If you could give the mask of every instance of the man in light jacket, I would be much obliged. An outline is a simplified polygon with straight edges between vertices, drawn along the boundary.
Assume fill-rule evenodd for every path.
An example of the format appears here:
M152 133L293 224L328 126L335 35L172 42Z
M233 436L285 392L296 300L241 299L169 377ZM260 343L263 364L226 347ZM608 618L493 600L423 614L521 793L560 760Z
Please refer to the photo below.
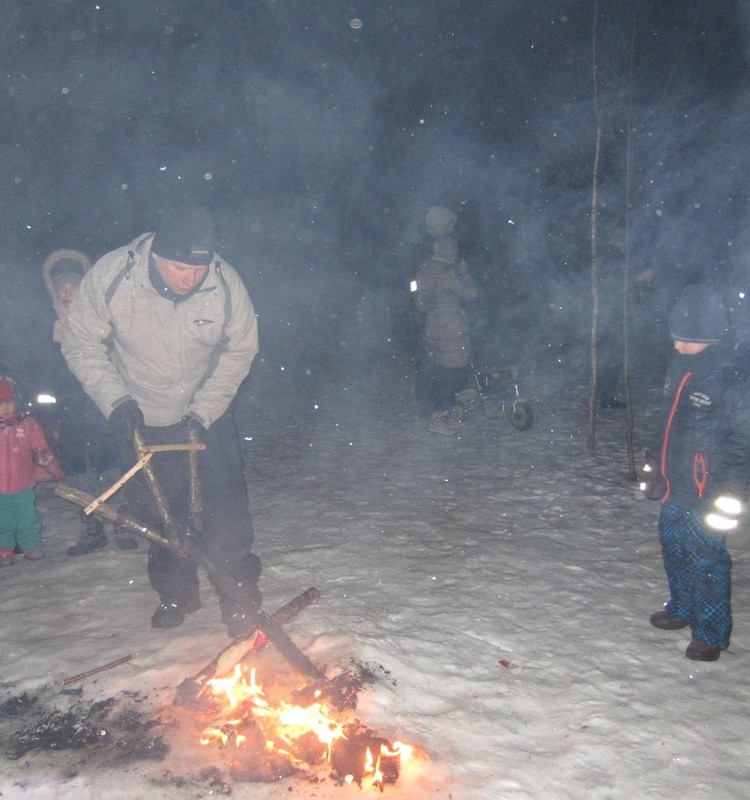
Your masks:
M155 233L144 233L128 245L104 255L84 277L62 328L62 351L69 366L106 418L121 452L121 469L128 470L134 462L133 432L140 427L148 444L184 443L193 428L207 447L199 456L203 509L203 544L208 556L261 603L257 586L261 562L251 551L253 533L239 443L229 407L258 350L257 318L239 274L214 251L214 222L210 213L199 206L184 206L165 211ZM170 628L183 623L185 616L201 607L196 563L190 558L179 558L164 548L152 544L149 552L148 571L151 584L160 596L160 604L152 618L153 628ZM158 453L151 459L174 516L181 522L188 521L188 467L186 453ZM148 524L158 524L158 515L140 472L125 487L131 514ZM216 586L229 636L242 636L253 624Z

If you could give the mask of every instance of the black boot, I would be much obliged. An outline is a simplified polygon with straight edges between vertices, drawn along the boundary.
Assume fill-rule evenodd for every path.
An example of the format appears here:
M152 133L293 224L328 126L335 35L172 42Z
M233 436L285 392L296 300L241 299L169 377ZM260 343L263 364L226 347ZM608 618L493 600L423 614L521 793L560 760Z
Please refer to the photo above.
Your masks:
M67 551L67 556L76 556L88 554L106 546L108 541L104 529L102 520L97 517L91 516L86 516L82 514L85 526L85 530L76 544L70 547Z
M152 616L151 623L152 628L161 629L166 629L178 626L184 621L186 615L195 612L201 608L200 598L196 597L189 600L173 602L163 600Z

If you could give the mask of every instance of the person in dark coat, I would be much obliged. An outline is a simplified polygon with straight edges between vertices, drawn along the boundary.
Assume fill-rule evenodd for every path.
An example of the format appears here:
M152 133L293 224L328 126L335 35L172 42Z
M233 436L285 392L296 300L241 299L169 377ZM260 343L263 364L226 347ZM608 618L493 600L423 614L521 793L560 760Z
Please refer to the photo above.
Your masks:
M71 485L94 496L98 496L121 476L117 468L117 451L107 431L106 420L67 367L58 348L53 363L48 365L52 375L56 400L56 412L49 435L54 443L54 449ZM45 261L41 270L57 316L53 329L53 341L59 346L62 326L82 280L91 267L91 262L85 254L74 250L63 249L52 252ZM83 530L78 539L67 551L68 556L87 555L106 546L108 541L102 520L94 515L86 515L81 509L80 514ZM138 545L134 536L116 527L114 532L117 548L124 550L136 549Z
M467 386L471 359L471 343L469 317L466 306L477 298L477 289L464 260L460 258L455 240L449 237L434 240L432 257L419 268L416 283L415 302L418 309L425 314L424 337L424 352L416 380L415 391L420 414L431 417L427 429L433 432L452 435L459 431L451 414L457 393Z
M691 627L692 638L685 655L692 660L715 661L728 646L732 627L731 596L731 560L724 537L738 528L750 474L750 384L735 365L728 336L728 316L719 295L706 285L687 286L669 316L669 327L676 351L667 370L663 413L658 437L647 459L645 479L641 486L648 498L661 500L662 506L658 526L660 543L671 596L663 609L651 615L651 625L666 630Z

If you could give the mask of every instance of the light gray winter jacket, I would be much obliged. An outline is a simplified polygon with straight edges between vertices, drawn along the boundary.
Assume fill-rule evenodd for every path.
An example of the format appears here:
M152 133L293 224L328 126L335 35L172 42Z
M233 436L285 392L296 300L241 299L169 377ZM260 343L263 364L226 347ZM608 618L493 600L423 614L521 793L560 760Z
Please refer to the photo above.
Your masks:
M77 292L62 331L62 350L68 365L106 417L128 397L138 402L148 426L174 425L190 412L207 427L226 412L259 349L256 313L240 277L229 264L216 255L203 284L195 294L177 303L159 294L149 279L149 256L153 233L149 233L102 257L86 275Z

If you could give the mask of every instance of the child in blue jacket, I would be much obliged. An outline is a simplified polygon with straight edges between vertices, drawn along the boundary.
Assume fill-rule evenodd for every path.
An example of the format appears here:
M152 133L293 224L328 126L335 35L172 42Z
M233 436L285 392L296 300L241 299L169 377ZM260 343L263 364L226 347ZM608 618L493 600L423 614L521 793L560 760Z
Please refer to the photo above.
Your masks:
M715 661L728 646L732 627L731 600L731 560L724 536L737 529L750 474L750 383L733 362L733 353L727 337L728 316L720 297L709 286L695 285L686 287L669 317L669 330L676 351L668 368L665 384L664 409L657 444L647 456L646 477L642 487L648 498L661 500L662 506L658 526L660 543L671 596L664 609L651 615L651 624L660 629L673 630L691 626L692 638L685 655L692 660Z

